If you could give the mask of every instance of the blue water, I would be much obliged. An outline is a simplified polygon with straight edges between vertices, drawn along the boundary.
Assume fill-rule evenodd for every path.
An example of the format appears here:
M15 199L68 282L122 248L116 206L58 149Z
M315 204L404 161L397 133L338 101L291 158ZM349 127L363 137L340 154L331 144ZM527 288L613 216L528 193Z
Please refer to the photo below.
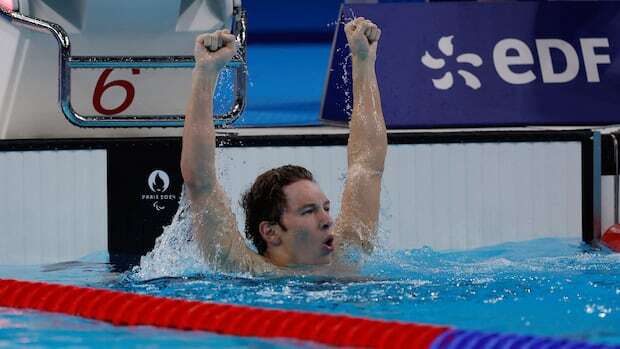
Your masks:
M599 343L620 344L620 255L594 249L575 240L544 239L518 243L512 243L468 251L438 252L428 248L395 252L378 252L365 265L360 278L348 279L297 277L271 279L216 273L207 273L143 280L130 272L116 272L103 252L75 262L35 267L0 266L0 277L45 281L104 288L170 297L241 304L273 308L306 310L412 322L448 325L459 328L560 337ZM59 315L0 308L0 347L26 347L53 348L66 346L176 348L193 346L204 347L293 347L318 345L288 341L268 341L143 327L135 328L119 328L100 322Z

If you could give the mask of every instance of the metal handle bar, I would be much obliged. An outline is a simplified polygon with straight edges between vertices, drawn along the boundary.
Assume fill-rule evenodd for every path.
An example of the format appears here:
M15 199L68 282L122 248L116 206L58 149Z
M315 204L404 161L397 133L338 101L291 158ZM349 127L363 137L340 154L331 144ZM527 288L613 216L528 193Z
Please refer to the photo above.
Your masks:
M619 224L619 198L620 182L619 163L618 165L619 160L618 155L619 157L619 146L617 137L614 133L610 133L613 143L614 164L615 168L614 173L614 224Z

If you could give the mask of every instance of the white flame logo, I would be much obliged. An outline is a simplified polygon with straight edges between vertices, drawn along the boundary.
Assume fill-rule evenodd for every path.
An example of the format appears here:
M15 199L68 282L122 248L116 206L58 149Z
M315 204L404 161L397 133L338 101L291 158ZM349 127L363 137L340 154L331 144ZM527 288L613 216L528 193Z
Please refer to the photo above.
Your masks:
M442 69L445 65L445 60L442 58L434 58L426 50L421 59L422 64L431 69ZM475 90L479 89L482 86L480 80L473 74L465 70L459 69L457 72L464 80L467 86ZM440 79L432 79L434 87L441 90L446 90L451 88L454 82L453 76L451 72L446 72ZM438 48L444 55L449 57L453 55L454 51L452 40L454 35L441 37L438 43ZM478 67L482 65L482 60L480 56L472 53L465 53L456 57L456 61L459 63L467 63L475 67Z
M164 192L168 189L170 182L169 177L167 173L161 170L153 170L149 176L147 182L150 189L155 193Z

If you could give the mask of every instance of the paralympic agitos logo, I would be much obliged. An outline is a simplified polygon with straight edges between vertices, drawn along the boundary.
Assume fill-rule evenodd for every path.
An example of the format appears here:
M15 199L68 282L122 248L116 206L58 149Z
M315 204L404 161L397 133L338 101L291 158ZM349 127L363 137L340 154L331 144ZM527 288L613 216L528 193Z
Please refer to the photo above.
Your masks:
M611 63L611 56L604 50L610 47L609 38L579 38L579 47L575 48L567 41L555 38L539 39L534 40L533 46L538 58L535 62L533 51L527 43L515 38L508 38L500 40L494 45L491 56L495 71L504 82L514 85L522 85L531 83L541 78L543 84L555 84L568 83L576 78L583 65L588 83L600 83L599 65ZM437 44L440 55L431 55L428 50L421 57L421 62L424 66L437 72L437 78L432 78L433 87L440 90L449 90L454 84L454 74L450 71L445 71L446 59L451 59L454 54L453 35L440 37ZM483 65L483 59L476 53L467 52L456 55L456 61L462 69L458 69L456 73L461 77L465 85L474 90L478 90L483 86L483 82L476 73L477 68ZM536 76L532 68L535 64L539 64L540 77Z

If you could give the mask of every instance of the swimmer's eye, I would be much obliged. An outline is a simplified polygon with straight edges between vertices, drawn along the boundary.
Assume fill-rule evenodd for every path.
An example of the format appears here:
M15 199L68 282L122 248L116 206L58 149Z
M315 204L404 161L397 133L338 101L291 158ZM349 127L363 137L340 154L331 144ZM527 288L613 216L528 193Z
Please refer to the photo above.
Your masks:
M319 206L314 206L303 209L301 212L301 215L313 214L319 210ZM329 212L330 208L331 207L327 206L323 208L326 212Z

